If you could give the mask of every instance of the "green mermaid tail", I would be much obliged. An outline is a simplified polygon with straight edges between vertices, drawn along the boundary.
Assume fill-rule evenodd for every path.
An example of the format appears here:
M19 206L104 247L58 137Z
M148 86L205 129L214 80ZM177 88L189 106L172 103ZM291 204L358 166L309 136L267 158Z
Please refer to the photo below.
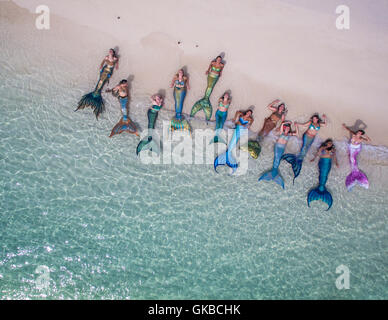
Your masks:
M157 117L158 117L158 112L161 108L161 106L154 105L153 107L148 110L147 114L148 120L148 136L141 140L138 145L136 151L137 156L142 150L149 150L154 152L158 154L159 156L160 150L160 145L153 140L152 131L154 130Z
M198 111L203 110L205 114L206 120L209 121L211 117L212 113L212 106L209 99L214 87L217 82L219 78L218 74L217 76L211 73L209 73L208 77L207 88L205 92L205 96L201 99L199 100L193 105L190 116L193 117Z
M249 152L252 158L257 159L261 152L261 147L258 141L254 140L249 140L248 143L240 147L240 149L246 152Z
M111 76L113 72L114 65L110 66L111 65L105 65L101 71L99 80L94 91L84 95L78 103L77 109L75 111L89 107L91 107L97 119L98 119L99 115L105 111L105 106L101 94L102 89Z

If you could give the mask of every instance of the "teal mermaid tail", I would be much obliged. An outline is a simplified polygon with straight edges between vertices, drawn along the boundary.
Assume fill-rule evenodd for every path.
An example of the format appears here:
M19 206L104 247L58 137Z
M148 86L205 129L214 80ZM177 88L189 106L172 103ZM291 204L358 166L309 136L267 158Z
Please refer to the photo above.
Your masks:
M219 135L215 135L212 140L211 140L209 144L214 143L222 143L227 144L227 142L221 137Z
M274 155L273 168L270 170L261 175L258 181L264 180L277 182L275 183L279 184L284 190L284 181L282 177L280 176L278 168L283 154L286 146L285 144L280 144L276 143L274 149Z
M182 117L182 113L184 100L187 92L186 88L182 88L176 87L175 86L174 91L175 110L176 114L175 117L171 120L170 127L172 131L176 130L191 131L191 129L190 125L187 120Z
M222 143L227 144L224 139L223 139L219 136L223 128L225 122L227 118L227 111L223 111L217 110L215 117L216 119L216 126L215 135L211 142L209 143Z
M315 138L316 137L311 137L309 136L305 133L303 136L303 143L300 151L298 155L290 154L284 154L281 158L281 160L284 160L291 164L294 175L293 184L295 180L299 175L301 171L304 158L312 144Z
M137 156L141 151L145 150L149 150L156 153L158 156L160 153L160 146L154 141L152 136L148 136L140 141L137 147L136 152Z
M148 136L140 141L137 147L136 152L137 156L142 150L149 150L154 152L158 154L159 156L160 150L160 145L153 140L152 131L154 130L157 117L158 117L158 112L161 108L161 106L154 105L153 107L148 110L147 114L148 120Z
M198 111L203 110L205 114L206 120L209 121L212 115L212 106L209 99L214 87L217 82L219 78L218 74L217 76L211 73L210 72L208 76L207 87L204 97L196 102L193 106L190 115L193 118Z
M325 211L327 211L331 208L333 201L332 196L328 190L327 192L326 185L327 180L331 169L331 165L332 159L330 158L321 158L318 165L319 167L320 174L319 175L319 186L309 191L307 198L307 202L309 207L310 207L310 202L317 200L320 200L328 204L328 209Z
M80 100L77 107L75 111L89 107L91 107L97 119L98 119L99 115L105 111L105 107L104 102L101 95L101 92L106 82L108 82L113 72L114 65L110 66L111 65L105 65L102 69L100 73L100 77L98 82L94 91L84 95Z

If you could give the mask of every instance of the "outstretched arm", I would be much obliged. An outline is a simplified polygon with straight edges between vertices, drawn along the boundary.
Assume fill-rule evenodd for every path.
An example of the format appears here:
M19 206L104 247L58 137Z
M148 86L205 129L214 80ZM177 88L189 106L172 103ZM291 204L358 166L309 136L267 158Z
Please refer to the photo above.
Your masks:
M342 124L343 128L344 128L349 132L352 134L355 134L355 132L353 132L350 128L345 125L345 123Z
M324 119L320 124L321 127L325 127L327 124L327 118L325 114L323 114L322 117Z

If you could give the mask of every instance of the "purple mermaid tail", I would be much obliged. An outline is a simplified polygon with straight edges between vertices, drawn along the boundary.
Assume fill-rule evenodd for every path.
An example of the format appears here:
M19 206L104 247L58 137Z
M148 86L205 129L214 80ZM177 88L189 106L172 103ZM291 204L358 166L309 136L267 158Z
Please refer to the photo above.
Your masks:
M349 145L349 159L351 168L351 172L347 177L345 182L346 186L348 189L348 191L351 191L353 187L357 184L364 188L368 189L369 185L369 182L367 177L363 172L359 170L357 162L357 157L359 153L361 150L361 144L356 145L351 143Z

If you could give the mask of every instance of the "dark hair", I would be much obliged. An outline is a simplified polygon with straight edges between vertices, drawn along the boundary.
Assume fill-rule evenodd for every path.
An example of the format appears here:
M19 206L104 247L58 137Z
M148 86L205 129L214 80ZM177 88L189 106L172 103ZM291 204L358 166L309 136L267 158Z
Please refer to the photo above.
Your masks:
M124 80L121 80L119 84L124 84L128 82L126 79L122 79Z
M283 114L286 110L285 102L284 104L283 102L281 103L277 106L277 110L279 111L280 107L283 106L284 107Z
M332 139L330 138L328 139L327 139L321 144L320 148L322 147L326 148L327 146L330 142L332 143L332 147L331 147L328 149L326 150L330 150L329 151L333 149L335 149L334 143Z
M318 119L318 123L321 123L322 121L322 120L319 116L319 114L315 113L317 114L313 114L310 119L310 121L313 121L313 118L317 117L316 118Z
M243 113L244 117L248 112L252 112L251 113L253 116L253 111L250 109L249 109L244 112Z
M113 48L111 48L109 49L113 51L113 57L117 57L116 52Z
M219 58L221 58L221 62L223 58L221 57L223 56L218 55L220 56L218 56L213 60L215 61Z
M365 131L361 129L357 130L357 133L360 132L361 132L362 135L366 134L365 133Z

